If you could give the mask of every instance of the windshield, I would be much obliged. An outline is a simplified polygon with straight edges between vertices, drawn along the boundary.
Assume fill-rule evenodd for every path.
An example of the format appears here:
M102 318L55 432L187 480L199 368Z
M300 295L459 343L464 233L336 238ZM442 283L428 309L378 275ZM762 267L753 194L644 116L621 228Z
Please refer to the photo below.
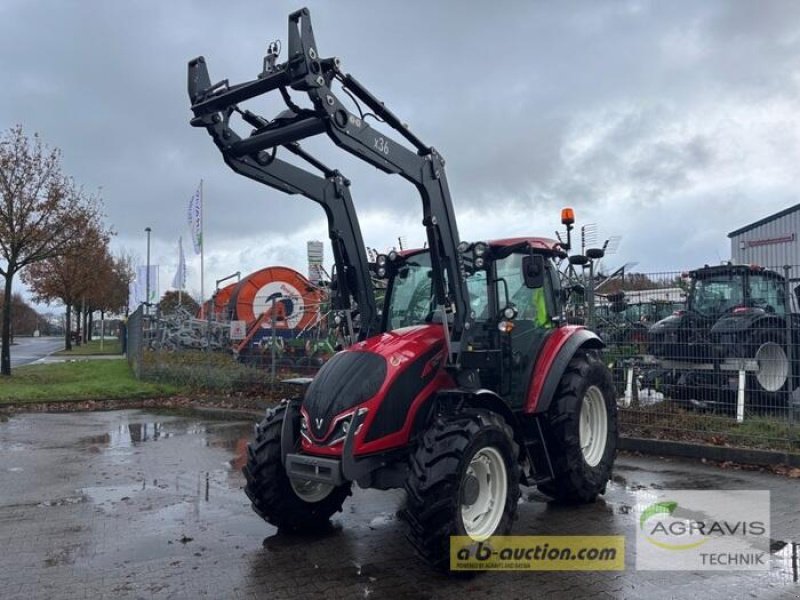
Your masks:
M785 291L783 282L774 278L758 275L751 274L749 281L749 306L763 309L767 312L771 312L781 314L785 314Z
M723 313L737 306L744 305L742 277L731 275L719 275L712 277L695 280L694 291L690 308L703 315L715 315Z
M433 292L430 257L429 252L421 252L406 259L393 278L387 311L387 331L431 322L436 307ZM488 287L486 271L479 271L466 278L471 310L475 319L479 321L488 319Z
M387 310L387 330L391 330L404 327L423 324L429 321L435 307L433 297L430 256L426 251L409 257L398 270L392 282L391 293Z

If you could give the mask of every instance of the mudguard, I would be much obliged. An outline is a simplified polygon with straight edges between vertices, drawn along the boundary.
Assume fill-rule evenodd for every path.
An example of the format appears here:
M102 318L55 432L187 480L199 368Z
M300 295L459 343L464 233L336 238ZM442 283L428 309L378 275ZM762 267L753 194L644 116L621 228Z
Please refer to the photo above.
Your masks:
M541 413L547 411L561 379L571 359L579 349L601 349L606 346L597 334L580 326L563 326L554 331L546 339L537 359L529 387L526 401L523 411L528 414Z

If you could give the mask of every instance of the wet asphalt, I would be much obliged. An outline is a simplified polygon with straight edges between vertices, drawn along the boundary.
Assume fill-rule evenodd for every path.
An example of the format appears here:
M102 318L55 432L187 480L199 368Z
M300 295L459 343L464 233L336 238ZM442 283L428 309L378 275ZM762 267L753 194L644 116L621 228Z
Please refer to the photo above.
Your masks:
M404 537L404 525L397 517L404 493L356 490L329 528L313 537L284 535L262 521L249 509L240 472L253 423L134 411L65 414L20 414L0 424L0 598L402 598L687 598L800 598L798 559L800 536L800 482L768 473L727 470L694 462L621 455L607 494L594 505L560 508L533 490L524 487L515 533L545 535L626 535L626 569L622 572L491 572L469 579L452 579L432 572L416 558ZM635 511L655 489L771 489L773 553L769 572L647 572L635 570Z

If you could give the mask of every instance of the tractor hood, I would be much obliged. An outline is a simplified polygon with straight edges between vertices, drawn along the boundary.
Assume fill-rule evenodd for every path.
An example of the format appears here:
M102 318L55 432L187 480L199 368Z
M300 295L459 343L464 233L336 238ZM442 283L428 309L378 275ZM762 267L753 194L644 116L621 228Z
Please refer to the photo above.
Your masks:
M325 363L307 389L302 406L311 439L318 443L331 443L341 436L331 436L342 420L335 417L374 398L389 396L403 396L379 404L391 402L390 413L405 408L438 372L443 360L444 337L441 325L424 325L399 329L372 337L338 353ZM404 413L387 415L389 423L384 424L390 433L399 420L401 427L405 417ZM377 406L378 412L387 412L382 406ZM372 422L376 415L370 415L367 421Z
M687 317L686 313L680 313L671 315L653 324L649 331L649 335L659 335L680 329L682 324Z
M736 309L730 314L724 316L717 321L711 329L712 335L718 335L742 332L747 331L754 327L762 327L766 326L775 327L775 323L783 323L783 318L777 315L769 313L760 308L742 307ZM760 325L756 325L756 321L764 321Z

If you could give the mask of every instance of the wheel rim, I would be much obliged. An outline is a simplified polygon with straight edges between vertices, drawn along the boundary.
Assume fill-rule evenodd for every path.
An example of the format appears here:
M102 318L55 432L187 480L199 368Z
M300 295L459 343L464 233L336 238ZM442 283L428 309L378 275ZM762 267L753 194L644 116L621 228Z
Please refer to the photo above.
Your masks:
M597 466L603 457L606 447L608 424L605 399L601 390L596 386L591 386L586 391L581 406L579 422L579 440L585 462L591 467Z
M773 392L780 390L785 384L788 376L789 369L787 356L782 346L774 342L766 342L760 346L756 353L755 359L758 364L758 370L756 374L756 378L761 387L766 391Z
M489 538L496 530L504 513L507 496L507 475L505 462L500 452L493 447L483 447L473 457L465 472L460 489L462 522L467 535L478 541ZM475 498L465 498L464 490L468 483L473 487L477 486Z
M290 483L293 490L300 499L308 503L315 503L320 501L327 497L334 489L334 485L308 480L290 478Z

